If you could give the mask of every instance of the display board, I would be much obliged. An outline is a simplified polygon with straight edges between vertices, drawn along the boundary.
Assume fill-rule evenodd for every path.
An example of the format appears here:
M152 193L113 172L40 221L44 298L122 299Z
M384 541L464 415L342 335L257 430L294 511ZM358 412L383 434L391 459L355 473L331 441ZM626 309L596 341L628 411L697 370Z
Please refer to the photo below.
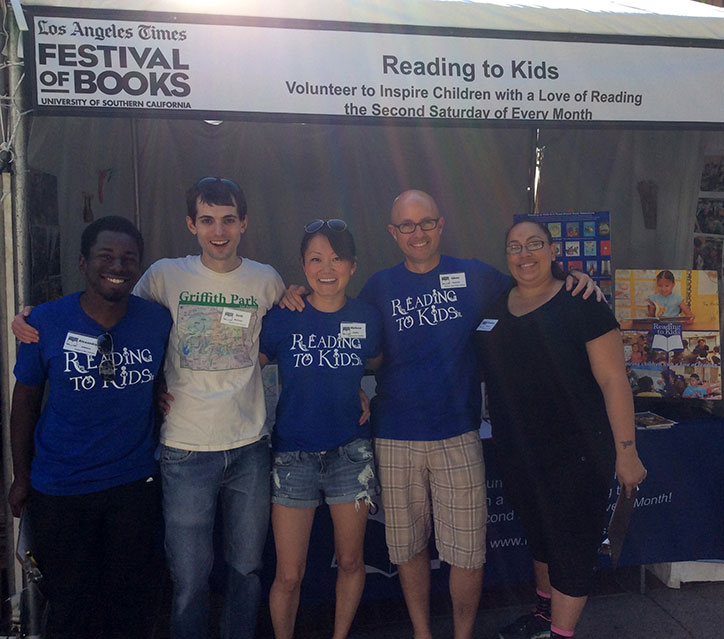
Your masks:
M713 271L663 270L628 270L617 269L615 283L615 314L621 325L627 369L632 390L636 397L696 399L721 399L721 354L717 273Z
M724 156L707 156L703 167L694 231L694 245L693 268L711 270L722 271L722 249L724 242Z

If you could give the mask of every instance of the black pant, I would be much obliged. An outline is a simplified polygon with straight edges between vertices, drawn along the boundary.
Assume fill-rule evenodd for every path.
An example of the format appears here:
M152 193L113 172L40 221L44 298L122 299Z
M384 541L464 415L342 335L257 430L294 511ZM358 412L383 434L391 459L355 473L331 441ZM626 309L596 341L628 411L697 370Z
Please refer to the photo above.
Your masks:
M97 636L100 628L105 639L141 639L147 635L149 603L154 570L158 565L160 510L160 483L155 476L151 482L146 478L98 492L72 496L50 496L33 490L27 507L32 538L32 549L44 578L42 589L48 600L46 639L83 639Z
M564 594L574 597L587 596L592 583L604 526L609 490L614 473L614 461L603 454L600 461L582 458L554 463L547 468L518 467L501 459L501 471L506 498L511 502L523 526L533 558L548 565L550 584Z

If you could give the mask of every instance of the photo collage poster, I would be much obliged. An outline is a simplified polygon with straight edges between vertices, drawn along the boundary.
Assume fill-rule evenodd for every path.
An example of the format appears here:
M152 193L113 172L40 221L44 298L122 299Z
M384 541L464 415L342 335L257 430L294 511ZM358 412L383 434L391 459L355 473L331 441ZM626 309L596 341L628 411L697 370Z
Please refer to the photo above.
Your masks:
M549 213L530 215L514 215L514 224L529 219L546 226L551 234L558 261L564 271L575 270L586 272L602 290L610 304L612 297L611 243L610 215L608 211L598 212Z
M721 354L717 271L708 270L630 269L617 269L615 275L615 315L621 326L627 374L635 397L698 399L721 399Z
M724 243L724 156L707 156L703 167L694 231L694 247L693 268L697 270L714 270L722 274L722 250Z

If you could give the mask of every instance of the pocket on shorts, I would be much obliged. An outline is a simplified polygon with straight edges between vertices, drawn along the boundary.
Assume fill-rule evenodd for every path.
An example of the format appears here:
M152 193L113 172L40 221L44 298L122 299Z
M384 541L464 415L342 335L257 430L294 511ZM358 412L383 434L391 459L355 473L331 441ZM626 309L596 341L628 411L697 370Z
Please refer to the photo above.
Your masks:
M373 452L371 440L362 438L353 441L346 445L342 449L342 454L350 463L370 463L373 459Z
M280 467L289 466L293 464L298 460L299 456L298 451L284 451L280 452L274 453L273 460L273 466Z
M161 463L166 464L182 463L192 457L194 451L185 450L163 445L161 446L160 459Z

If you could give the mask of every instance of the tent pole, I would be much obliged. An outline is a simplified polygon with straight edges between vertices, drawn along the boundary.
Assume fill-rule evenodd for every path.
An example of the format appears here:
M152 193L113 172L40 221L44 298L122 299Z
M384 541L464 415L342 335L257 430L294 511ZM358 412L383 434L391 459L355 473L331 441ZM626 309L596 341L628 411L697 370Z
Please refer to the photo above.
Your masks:
M537 180L537 154L538 132L537 127L530 130L530 135L528 177L528 184L527 188L528 198L528 213L533 214L537 212L537 200L536 196Z
M2 400L2 413L0 418L2 423L3 502L5 526L5 561L7 568L6 576L8 593L11 596L20 591L22 581L20 564L15 557L15 541L17 537L17 523L12 514L6 496L13 479L9 421L13 386L13 370L16 357L15 339L11 331L10 324L16 310L15 294L16 290L14 274L15 250L14 246L11 177L8 172L1 174L2 192L0 200L0 212L2 216L2 251L3 255L2 282L5 291L2 309L2 335L0 353L2 360L2 386L0 393Z
M19 306L28 302L29 298L31 270L30 265L29 227L27 215L26 195L27 183L27 156L23 95L20 85L24 74L24 65L18 57L18 47L20 40L20 33L16 20L11 20L10 27L9 56L10 60L9 75L9 89L11 101L9 112L9 123L12 134L13 172L14 181L13 192L15 227L16 267L16 301Z
M10 98L8 105L8 126L13 175L7 172L2 174L2 203L1 207L4 267L3 282L6 291L2 311L3 326L2 345L3 366L2 371L2 416L3 478L5 492L9 489L12 479L9 419L14 364L16 355L15 340L10 331L10 322L18 307L27 302L29 298L30 269L26 196L27 172L25 127L21 83L23 79L24 67L18 56L18 47L20 40L20 32L14 13L13 18L8 21L9 36L7 49L9 62L7 91ZM21 566L15 559L15 545L18 521L13 517L5 499L7 578L8 593L12 595L20 591L22 582Z

